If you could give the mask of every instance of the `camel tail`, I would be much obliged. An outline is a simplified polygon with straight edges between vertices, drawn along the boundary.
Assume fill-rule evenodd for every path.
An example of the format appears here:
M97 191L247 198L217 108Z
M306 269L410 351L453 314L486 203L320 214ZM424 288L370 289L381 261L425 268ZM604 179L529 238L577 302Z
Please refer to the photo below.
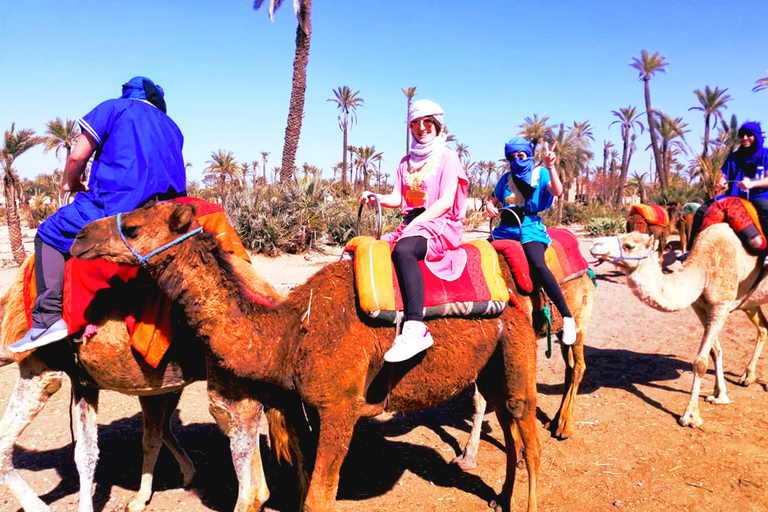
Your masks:
M266 412L269 427L270 437L273 443L273 450L279 461L284 460L291 464L295 463L291 454L291 441L284 415L282 411L274 408L268 408Z
M27 264L26 260L22 265L8 291L0 300L0 367L18 361L27 354L14 354L4 348L17 341L25 334L28 329L26 314L24 308L24 269Z

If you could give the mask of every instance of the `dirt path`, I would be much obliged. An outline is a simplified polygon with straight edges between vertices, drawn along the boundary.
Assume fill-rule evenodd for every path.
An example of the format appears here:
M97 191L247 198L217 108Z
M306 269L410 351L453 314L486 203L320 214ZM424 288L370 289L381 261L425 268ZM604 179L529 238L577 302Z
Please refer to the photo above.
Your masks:
M761 383L744 389L735 384L753 351L754 330L741 312L730 316L722 340L731 405L700 404L704 424L701 429L680 428L676 422L686 403L691 382L690 367L703 331L691 310L664 314L643 305L630 292L623 277L606 264L596 268L599 284L586 350L587 368L576 407L577 429L573 439L555 441L544 426L558 409L564 368L557 350L551 360L545 357L546 341L539 346L539 422L543 453L538 497L540 511L584 510L768 512L768 394ZM398 415L388 422L360 422L343 469L336 511L483 511L503 480L504 462L500 432L494 417L488 415L477 469L465 473L448 463L457 453L468 435L472 397L466 394L436 409ZM178 437L198 468L198 494L181 489L181 476L170 454L163 451L156 472L155 492L148 511L231 511L237 488L226 439L218 432L208 412L204 384L198 383L185 390L175 422ZM67 383L22 436L14 453L13 464L55 512L76 510L78 481L70 445ZM99 442L101 453L94 492L97 511L121 511L138 488L141 459L141 420L137 399L106 391L102 395L99 413ZM303 280L336 255L315 255L310 257L256 258L255 265L274 285L286 289ZM14 366L0 368L0 409L4 410L19 370ZM282 511L294 491L274 481L270 509ZM17 511L20 506L5 488L0 487L0 512ZM524 510L525 471L518 472L515 510ZM14 270L0 267L0 287ZM711 369L702 394L710 393L714 380ZM764 359L757 367L760 374L766 374ZM581 242L585 252L590 242Z

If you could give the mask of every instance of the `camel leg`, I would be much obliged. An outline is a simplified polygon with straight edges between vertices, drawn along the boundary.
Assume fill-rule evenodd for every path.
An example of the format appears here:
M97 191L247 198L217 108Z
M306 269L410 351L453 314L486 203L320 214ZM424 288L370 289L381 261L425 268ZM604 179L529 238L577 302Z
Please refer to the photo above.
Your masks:
M13 466L12 455L14 445L23 432L47 403L50 397L61 388L63 372L46 369L41 361L34 356L28 356L19 363L19 378L8 402L7 408L0 422L0 484L7 486L26 512L49 512L50 508L41 500L34 491L21 477Z
M477 467L476 461L482 430L482 425L486 409L487 403L475 385L475 391L473 397L475 410L473 415L472 428L469 437L461 455L455 457L452 461L465 471Z
M319 433L315 463L304 507L304 512L330 512L334 510L335 500L339 483L341 466L347 454L352 437L355 424L359 416L359 408L349 404L334 404L334 408L319 411Z
M709 354L717 339L718 334L724 324L728 314L728 305L722 305L713 306L709 313L702 307L694 302L693 308L705 328L704 336L701 343L699 351L693 363L693 380L690 399L684 413L679 420L679 425L696 428L701 426L703 422L699 414L698 403L702 379L706 373ZM717 403L727 403L728 399L723 381L722 389Z
M74 381L72 385L74 397L74 428L76 441L75 446L75 461L80 480L79 512L93 512L92 496L95 471L97 465L99 452L98 443L98 435L97 414L99 394L99 390L77 385Z
M573 435L574 425L574 409L579 387L585 371L586 367L584 356L584 332L580 330L577 334L577 340L575 344L569 347L561 343L560 346L565 365L564 390L561 404L556 417L557 427L555 434L558 438L563 439L569 438Z
M263 411L263 405L252 397L253 393L240 381L232 375L214 365L208 364L208 381L209 411L215 420L219 428L229 439L233 463L238 481L238 496L234 512L253 512L261 510L269 495L259 445L259 426Z
M143 415L143 458L141 482L139 490L134 498L126 507L127 512L141 512L151 500L154 468L163 443L165 443L176 459L184 476L184 483L185 487L189 485L194 475L194 467L191 461L179 444L170 427L170 420L178 404L181 395L180 391L160 395L144 396L139 397Z
M755 326L758 334L754 351L752 356L744 372L739 379L739 384L747 386L757 381L756 366L764 346L765 342L768 337L768 322L762 312L760 307L744 310L749 319Z
M705 399L708 403L717 404L726 404L730 402L726 392L722 354L723 352L718 338L715 338L710 354L711 357L715 366L715 371L716 379L713 394Z

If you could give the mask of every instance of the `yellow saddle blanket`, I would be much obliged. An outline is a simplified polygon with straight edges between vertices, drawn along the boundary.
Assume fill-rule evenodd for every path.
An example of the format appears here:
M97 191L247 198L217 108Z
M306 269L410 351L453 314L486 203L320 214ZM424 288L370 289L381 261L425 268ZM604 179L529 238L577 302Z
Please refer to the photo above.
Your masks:
M476 240L461 245L467 255L467 264L461 276L453 281L445 281L437 277L420 261L425 285L425 319L445 316L476 316L499 314L509 301L509 291L502 277L497 253L487 240ZM361 309L371 317L394 323L403 310L403 303L397 278L391 258L392 247L390 243L367 236L353 238L345 247L345 255L354 260L355 277L358 301Z

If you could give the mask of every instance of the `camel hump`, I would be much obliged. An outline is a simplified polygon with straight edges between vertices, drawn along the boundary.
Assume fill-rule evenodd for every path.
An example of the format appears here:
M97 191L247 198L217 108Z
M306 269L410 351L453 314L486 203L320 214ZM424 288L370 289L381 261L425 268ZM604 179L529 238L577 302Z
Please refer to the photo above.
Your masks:
M649 224L662 226L663 227L669 225L669 215L666 209L659 205L635 204L630 207L629 215L639 215Z

